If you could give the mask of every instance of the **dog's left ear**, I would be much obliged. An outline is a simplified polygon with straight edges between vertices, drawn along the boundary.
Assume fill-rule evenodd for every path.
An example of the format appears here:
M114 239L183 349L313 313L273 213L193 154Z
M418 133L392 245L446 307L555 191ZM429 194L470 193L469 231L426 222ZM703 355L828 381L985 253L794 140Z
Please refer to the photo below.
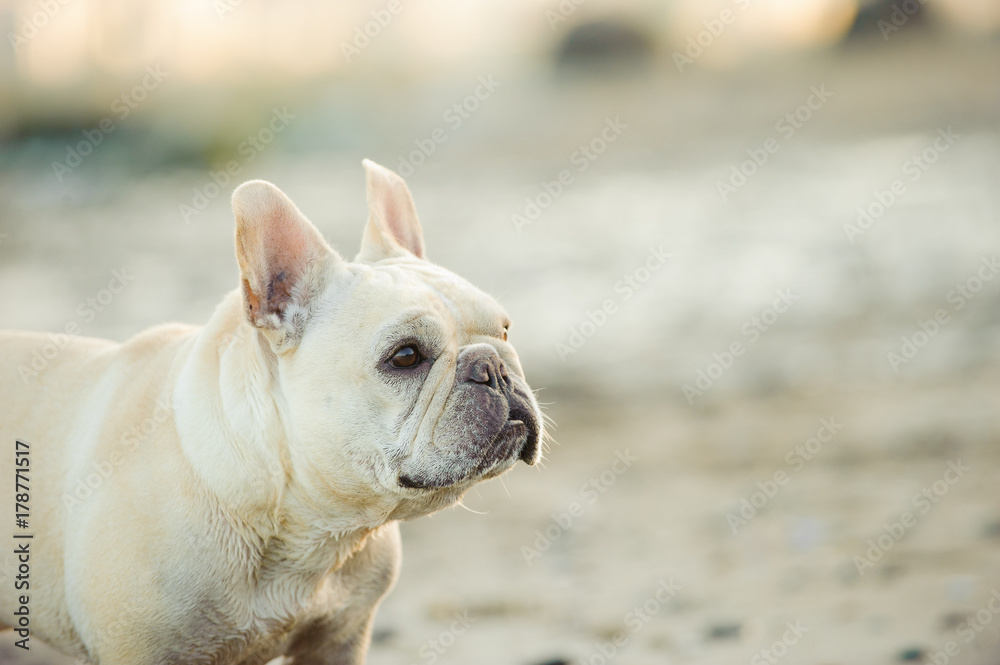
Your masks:
M313 300L324 288L328 268L340 258L324 240L319 232L280 189L268 182L255 180L240 185L233 193L232 202L236 223L236 252L242 278L241 283L245 314L249 323L261 330L278 351L297 345Z
M403 178L391 170L366 159L362 161L366 173L369 216L357 260L371 262L408 253L424 259L424 244L422 230L411 194Z

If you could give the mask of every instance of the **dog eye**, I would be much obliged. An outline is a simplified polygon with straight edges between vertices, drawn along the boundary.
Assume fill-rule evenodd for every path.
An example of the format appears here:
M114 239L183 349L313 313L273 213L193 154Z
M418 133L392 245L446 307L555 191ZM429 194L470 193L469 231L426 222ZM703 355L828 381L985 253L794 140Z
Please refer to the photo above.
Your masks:
M419 351L413 345L410 345L399 348L388 362L393 366L397 368L410 368L415 366L420 362L421 358Z
M508 338L508 334L509 326L511 324L507 324L505 325L504 326L502 336L502 340L506 342Z

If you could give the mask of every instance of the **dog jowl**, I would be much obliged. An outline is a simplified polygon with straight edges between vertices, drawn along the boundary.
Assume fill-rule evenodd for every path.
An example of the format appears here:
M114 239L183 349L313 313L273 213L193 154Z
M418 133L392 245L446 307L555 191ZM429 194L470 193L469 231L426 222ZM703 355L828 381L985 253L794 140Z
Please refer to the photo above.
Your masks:
M369 212L360 252L352 262L340 257L283 192L267 182L249 181L233 192L239 282L203 327L169 324L148 330L123 343L75 337L25 391L15 370L47 339L43 334L0 332L0 439L31 441L33 531L32 634L82 660L108 665L148 665L168 663L261 664L285 655L296 665L364 662L374 610L395 581L399 558L398 521L424 515L456 502L468 488L519 463L536 464L544 437L542 415L507 336L510 321L500 304L461 278L426 259L422 231L408 187L397 174L366 160ZM83 499L67 494L97 468L110 469ZM0 624L8 623L18 599L0 589ZM12 474L1 474L0 494L12 494ZM135 438L136 424L156 422Z

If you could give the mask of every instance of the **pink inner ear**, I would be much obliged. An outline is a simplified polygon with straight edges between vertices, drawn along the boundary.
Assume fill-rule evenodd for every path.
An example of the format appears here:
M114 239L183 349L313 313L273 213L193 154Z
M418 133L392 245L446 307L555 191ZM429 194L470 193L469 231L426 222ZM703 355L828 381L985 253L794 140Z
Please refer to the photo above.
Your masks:
M266 313L276 313L281 316L286 305L291 299L293 290L301 279L309 262L315 258L315 253L306 229L293 210L282 207L278 207L269 212L270 219L266 220L263 251L265 265L261 266L259 276L262 293L256 295L262 300Z
M268 277L273 277L283 271L293 282L298 278L310 257L310 250L301 224L290 210L274 210L274 218L267 222L264 245L264 251Z
M248 318L257 326L269 326L268 317L275 313L283 321L286 308L297 291L305 293L309 289L300 289L300 282L307 277L309 265L331 251L316 230L287 197L271 184L256 181L241 185L234 194L234 210L237 220L237 254L243 276L243 289Z
M372 238L378 238L391 244L381 249L390 253L393 245L398 246L410 252L419 258L424 258L423 234L412 198L404 180L396 173L365 159L364 165L367 172L367 181L369 205L376 228L368 231L377 231Z
M396 196L391 196L385 205L383 221L392 237L396 242L419 258L423 258L423 248L422 233L409 222L407 216L411 213L415 219L415 213L407 200L402 205Z

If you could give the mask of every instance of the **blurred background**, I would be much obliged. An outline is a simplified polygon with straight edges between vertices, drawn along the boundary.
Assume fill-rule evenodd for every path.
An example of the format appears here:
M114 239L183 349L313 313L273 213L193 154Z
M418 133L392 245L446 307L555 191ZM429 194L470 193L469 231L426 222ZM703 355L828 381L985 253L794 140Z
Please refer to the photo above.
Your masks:
M380 609L369 662L522 664L771 663L837 665L1000 662L1000 278L1000 2L996 0L379 0L344 3L314 0L0 0L0 218L0 284L8 295L0 327L59 332L75 322L84 334L121 340L165 319L203 323L237 279L229 195L242 180L261 177L279 184L344 255L355 253L366 216L362 158L369 157L406 175L423 222L430 257L498 297L513 317L511 337L557 428L543 469L522 467L469 493L462 506L404 525L404 564L399 584ZM0 661L17 665L70 662L39 647L16 654L9 634L0 638ZM105 287L122 269L135 278L114 297ZM10 556L0 554L0 579L10 576Z

